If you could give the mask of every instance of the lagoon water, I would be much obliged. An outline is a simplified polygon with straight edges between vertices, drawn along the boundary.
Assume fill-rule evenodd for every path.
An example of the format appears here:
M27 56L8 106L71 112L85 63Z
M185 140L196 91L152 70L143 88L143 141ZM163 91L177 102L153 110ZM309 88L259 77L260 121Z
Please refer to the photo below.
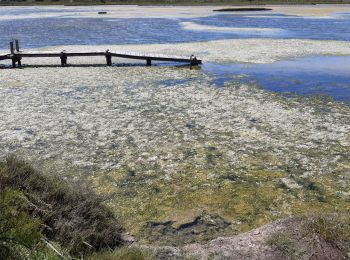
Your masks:
M217 64L204 64L203 69L205 72L217 75L217 79L215 82L217 86L222 86L226 80L232 79L232 75L241 75L236 77L236 81L246 83L253 82L266 89L277 92L281 92L287 94L299 94L307 96L311 96L318 95L331 97L336 101L350 102L350 56L312 56L308 57L286 60L265 64L231 64L227 65Z
M350 18L347 13L335 14L327 18L320 18L300 17L269 12L224 14L216 14L208 17L186 18L127 18L123 19L106 17L102 16L93 18L84 16L88 9L75 7L70 8L64 7L49 8L45 7L15 7L0 9L0 49L8 49L8 42L12 39L20 39L23 48L33 48L64 45L96 45L141 44L191 42L199 42L222 39L259 38L333 40L350 41ZM234 64L210 64L206 63L203 67L203 72L218 76L218 82L225 80L224 75L232 74L234 75L245 74L244 80L255 81L259 85L271 91L294 93L304 95L310 95L317 94L330 96L336 100L350 102L350 88L349 57L324 57L320 56L301 59L277 62L272 64L258 65ZM329 70L330 66L337 70Z
M350 18L339 14L324 19L282 15L278 13L216 14L207 7L102 7L18 7L0 8L0 49L7 50L10 38L18 38L23 48L40 48L50 51L89 51L110 49L114 51L151 52L189 56L193 53L205 61L200 68L176 67L171 64L158 63L154 66L105 66L105 58L69 58L68 62L74 66L61 67L58 59L23 59L24 69L11 69L9 61L0 61L8 65L0 68L0 158L14 154L31 162L43 172L61 175L69 180L87 181L95 191L101 195L125 224L126 230L137 237L153 243L154 238L167 245L178 241L168 240L173 232L157 232L160 236L145 232L150 223L175 223L174 228L190 226L204 214L210 213L208 220L224 219L233 224L227 229L215 224L215 232L187 232L179 237L178 242L199 242L242 232L294 214L319 212L321 208L337 213L348 209L349 194L350 116L350 100L350 42L346 30ZM321 98L317 95L329 96L340 102ZM107 10L108 14L99 16L97 10ZM113 58L114 63L128 62ZM309 188L310 184L317 185L317 190Z
M68 39L69 44L76 45L123 44L138 44L190 42L223 39L250 38L314 39L319 40L350 40L350 17L346 14L338 14L331 18L308 18L269 13L265 14L219 14L207 17L197 18L179 18L175 19L155 18L137 18L115 19L101 16L101 18L86 18L82 15L86 10L73 9L17 8L7 8L0 11L0 49L6 49L10 40L17 38L21 40L25 48L32 48L66 44ZM228 28L267 28L272 30L266 32L233 30L220 31L192 30L183 28L182 23L189 22L204 26L212 26ZM40 17L41 13L48 16ZM23 16L21 19L15 18Z

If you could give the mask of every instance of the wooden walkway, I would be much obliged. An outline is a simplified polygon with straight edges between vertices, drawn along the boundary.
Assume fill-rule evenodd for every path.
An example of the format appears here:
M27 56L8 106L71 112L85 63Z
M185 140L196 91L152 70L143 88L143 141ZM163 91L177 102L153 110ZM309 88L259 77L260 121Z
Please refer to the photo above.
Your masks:
M4 53L0 53L0 60L4 60L8 59L8 54Z
M112 66L112 57L129 59L138 60L144 60L147 66L152 66L152 61L173 62L186 63L192 66L197 66L203 62L192 55L189 57L172 56L149 54L132 53L110 52L108 49L104 52L64 52L66 51L58 52L26 52L20 51L18 39L13 42L10 42L10 54L0 54L0 60L12 60L12 67L14 68L22 66L22 58L40 58L55 57L60 58L61 66L66 66L67 64L68 57L85 57L98 56L105 57L107 66Z

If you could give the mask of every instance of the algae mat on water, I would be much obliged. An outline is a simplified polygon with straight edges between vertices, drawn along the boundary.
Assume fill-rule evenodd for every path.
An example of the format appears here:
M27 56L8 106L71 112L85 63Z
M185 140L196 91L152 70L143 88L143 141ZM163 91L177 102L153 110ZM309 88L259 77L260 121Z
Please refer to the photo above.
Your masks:
M176 230L189 226L197 216L204 216L195 223L222 223L210 233L206 233L199 227L191 232L191 239L199 241L218 235L241 232L291 214L323 211L349 211L350 127L350 108L345 105L320 98L286 98L266 91L254 85L244 85L228 81L221 87L214 86L215 78L195 70L180 68L146 67L88 67L82 68L72 67L68 68L27 68L23 70L3 70L0 94L3 105L0 109L1 115L0 133L1 157L13 152L36 161L43 169L61 174L70 178L82 178L90 182L97 192L106 195L106 201L122 217L127 228L147 241L151 241L155 233L160 233L158 243L178 243L164 229L152 230L157 224Z

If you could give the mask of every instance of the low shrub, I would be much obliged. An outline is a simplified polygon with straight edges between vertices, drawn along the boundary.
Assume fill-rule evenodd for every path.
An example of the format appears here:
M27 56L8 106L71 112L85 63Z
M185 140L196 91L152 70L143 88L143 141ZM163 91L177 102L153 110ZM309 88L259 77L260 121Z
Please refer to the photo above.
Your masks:
M31 255L33 248L40 244L42 236L40 232L40 221L30 216L25 210L26 204L27 204L25 196L21 192L5 189L7 190L0 190L0 259L20 259L25 255Z
M295 243L286 232L278 232L273 234L266 240L267 244L279 251L283 256L284 259L297 259L301 256L302 252L299 252Z
M350 214L346 214L334 213L336 214L318 215L310 217L305 221L303 229L307 237L315 238L320 239L332 245L336 248L340 250L346 257L350 252Z
M110 209L103 204L103 200L99 197L87 187L83 185L69 183L59 178L45 175L37 171L27 163L14 157L9 157L5 161L0 163L0 190L7 189L11 189L16 190L22 193L26 201L26 211L29 216L38 219L41 223L40 230L48 239L56 241L67 248L72 255L79 255L84 253L106 249L115 248L123 244L121 239L122 228L120 223Z

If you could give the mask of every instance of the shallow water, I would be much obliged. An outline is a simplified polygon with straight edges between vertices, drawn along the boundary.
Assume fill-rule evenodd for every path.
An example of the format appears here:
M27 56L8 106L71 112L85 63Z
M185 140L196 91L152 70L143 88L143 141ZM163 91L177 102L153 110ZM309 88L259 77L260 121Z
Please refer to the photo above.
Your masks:
M309 18L278 14L252 14L248 15L242 14L239 15L225 14L205 18L195 19L192 20L200 24L212 26L235 27L270 28L280 29L280 33L267 35L265 33L257 38L282 38L287 39L291 38L304 39L327 40L350 40L350 35L349 31L350 25L350 18L345 14L341 14L335 15L331 18ZM236 38L248 38L252 37L251 35L241 34L243 35L238 34Z
M8 42L12 39L20 39L22 47L27 48L31 48L60 45L65 45L68 41L70 45L93 45L138 44L167 43L202 41L227 38L228 34L221 33L191 32L183 29L181 25L177 21L168 19L126 19L70 18L45 18L43 19L33 19L0 21L0 31L4 32L0 37L0 49L4 49L8 48Z
M19 39L23 48L32 48L61 45L98 45L141 44L191 42L198 42L222 39L251 38L290 38L328 40L350 40L350 17L348 13L336 14L328 18L320 18L300 17L269 12L257 12L222 14L198 18L178 18L174 19L156 18L140 18L116 19L104 16L92 18L83 17L83 14L92 10L79 7L15 7L0 9L0 18L0 49L8 49L8 42L12 39ZM348 102L350 100L349 75L349 57L310 57L309 58L278 62L264 65L226 64L204 64L203 69L217 77L216 84L223 84L228 75L247 74L247 77L240 78L240 82L253 81L270 91L293 93L304 95L318 94L332 96L335 100ZM166 85L178 84L170 79ZM104 7L100 10L109 11L108 7ZM23 19L17 19L23 15Z
M264 88L275 92L279 92L291 94L308 95L320 95L329 96L338 101L350 102L350 56L314 56L289 60L285 60L267 64L204 64L202 69L206 72L217 77L215 82L218 86L222 86L228 79L232 79L232 76L240 76L234 78L239 82L247 83L253 81Z
M336 14L331 18L308 18L265 12L241 14L221 14L199 18L182 18L172 19L156 18L139 18L115 19L104 16L93 18L83 17L89 10L77 7L68 8L28 7L30 8L16 7L0 9L0 49L7 49L9 40L20 39L23 48L32 48L67 44L67 40L71 45L130 44L140 43L144 44L159 43L193 42L223 39L250 38L289 38L327 40L350 40L350 18L348 14ZM186 28L181 24L189 22L203 26L211 26L227 28L262 28L273 29L265 32L245 31L198 30ZM100 9L108 11L108 7Z

